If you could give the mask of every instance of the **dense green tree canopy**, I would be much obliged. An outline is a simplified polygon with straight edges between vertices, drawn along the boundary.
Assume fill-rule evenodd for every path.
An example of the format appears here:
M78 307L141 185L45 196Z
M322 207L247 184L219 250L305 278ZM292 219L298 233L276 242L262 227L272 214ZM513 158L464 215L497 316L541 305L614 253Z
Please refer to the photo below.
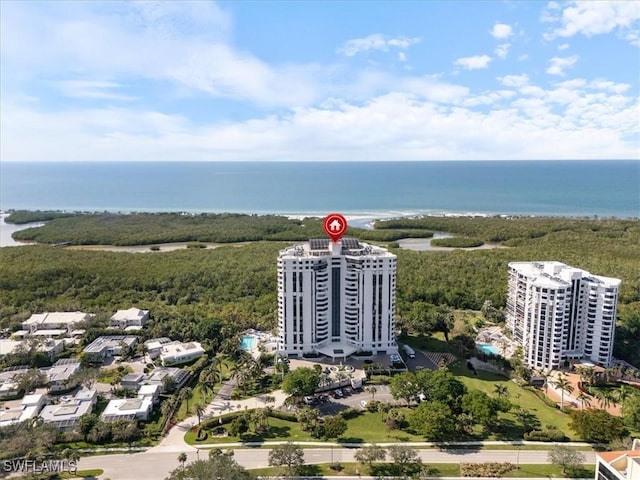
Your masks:
M412 429L419 434L424 435L427 441L446 441L452 439L456 431L456 422L454 414L447 404L437 401L431 402L422 402L409 416L409 423Z
M20 322L36 311L83 310L108 317L117 309L135 307L151 310L153 319L148 328L149 336L169 336L177 339L228 338L247 328L274 329L276 325L276 260L278 252L292 241L322 235L319 219L306 219L300 222L274 216L145 214L137 216L96 215L53 219L42 232L59 232L45 242L72 241L95 243L148 243L153 241L202 240L200 229L210 235L222 229L227 236L216 241L263 238L285 239L289 242L255 242L245 245L140 254L99 251L79 251L41 246L0 249L0 328L18 329ZM398 231L388 227L401 228L415 235L423 230L443 230L488 241L499 239L509 248L470 251L422 252L393 249L398 258L397 307L399 322L411 331L427 335L442 327L436 315L441 307L479 310L488 300L497 312L505 306L508 262L553 259L588 270L595 274L622 278L614 355L640 366L640 220L537 218L430 218L377 223L379 230L367 231L354 229L348 233L364 239ZM152 238L156 233L165 237Z
M298 368L286 374L282 383L282 388L284 392L297 397L309 395L312 395L318 387L320 380L320 375L316 369L303 367L304 368Z
M613 440L622 438L628 434L628 432L624 425L622 418L614 416L604 410L598 409L589 409L585 410L571 410L571 419L570 427L579 434L584 440L594 442L609 442Z
M184 468L180 467L172 471L170 475L166 480L217 480L221 479L230 480L251 480L258 477L247 471L234 460L232 455L221 453L217 455L210 455L208 460L199 460L186 465Z

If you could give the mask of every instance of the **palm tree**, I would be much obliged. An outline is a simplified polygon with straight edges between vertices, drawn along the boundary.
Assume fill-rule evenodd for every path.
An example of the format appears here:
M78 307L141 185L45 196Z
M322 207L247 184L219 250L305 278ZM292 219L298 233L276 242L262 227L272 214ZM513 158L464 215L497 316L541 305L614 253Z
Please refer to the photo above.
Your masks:
M624 405L626 400L632 395L634 390L626 384L622 384L617 391L616 396L616 401L620 404L621 408L621 416L624 417Z
M215 373L210 370L211 369L207 369L202 371L199 377L199 381L198 385L204 396L206 400L207 394L213 394L217 383Z
M585 405L588 407L592 406L591 405L590 396L581 391L577 397L577 400L581 402L581 409L584 409Z
M372 385L365 388L365 391L371 395L371 399L373 402L376 392L377 392L377 388L374 386Z
M602 409L606 410L613 406L617 405L616 399L613 394L610 390L598 390L595 392L595 396L598 400Z
M198 426L200 426L201 422L201 418L204 414L205 412L205 408L202 404L202 403L199 402L194 405L194 409L198 419Z
M189 400L193 398L193 389L190 387L184 387L179 393L179 398L181 401L185 401L186 405L186 410L188 414L189 411Z
M185 452L181 452L178 456L177 458L179 462L181 465L183 471L184 471L186 460L187 462L187 456Z
M494 393L496 393L499 399L503 396L507 397L508 393L508 389L506 385L499 384L495 384L494 389Z
M555 381L552 382L555 386L561 390L561 404L560 408L563 409L564 405L564 393L566 392L570 394L574 391L574 388L569 381L565 376L561 374L557 377Z

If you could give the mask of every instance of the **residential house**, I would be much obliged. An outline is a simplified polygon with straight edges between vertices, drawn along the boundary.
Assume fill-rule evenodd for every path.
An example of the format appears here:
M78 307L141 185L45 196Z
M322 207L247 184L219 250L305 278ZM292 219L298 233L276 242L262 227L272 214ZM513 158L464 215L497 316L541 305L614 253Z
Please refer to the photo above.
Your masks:
M144 343L146 350L148 356L149 354L149 358L154 359L158 357L162 351L162 346L172 343L172 339L165 337L156 338L145 341Z
M205 352L200 343L196 342L183 343L178 341L176 341L163 345L159 356L163 366L170 366L188 363L203 355Z
M128 390L135 391L139 390L144 385L155 385L159 386L159 391L163 392L168 378L174 384L176 389L180 388L189 380L189 374L184 370L173 367L159 367L147 374L137 374L133 373L125 375L120 382L122 387Z
M0 410L0 428L11 425L35 419L42 408L45 404L46 400L44 394L32 394L30 395L25 395L22 400L21 405L18 407Z
M149 419L154 406L158 402L160 386L156 385L143 385L138 392L137 398L114 399L109 402L101 416L104 422L111 422L121 420L138 420L145 421Z
M62 430L72 430L76 428L81 417L86 414L91 413L97 401L97 392L94 390L81 390L72 398L68 399L62 398L58 404L48 405L43 408L39 415L43 422L57 427Z
M30 369L24 365L19 367L12 367L0 372L0 400L15 397L21 392L18 384L15 380L16 375L26 372Z
M44 330L48 331L51 336L63 336L71 333L76 325L89 319L94 315L82 312L43 312L45 313L34 314L28 319L22 323L22 328L33 335L38 331Z
M119 310L110 318L109 327L116 328L127 331L138 330L145 326L149 319L149 310L142 310L135 308L131 308L127 310Z
M70 389L78 385L70 383L72 376L80 371L81 365L79 361L75 359L60 359L52 367L40 369L42 372L46 374L49 380L49 392L53 393Z
M85 348L84 347L83 353L87 355L92 361L103 361L104 359L119 355L122 353L122 347L131 348L135 346L138 340L137 336L113 335L106 336L101 336L97 338Z
M33 343L36 347L38 351L45 353L52 359L56 358L59 354L63 352L65 348L65 344L63 340L59 339L45 338ZM6 355L15 354L22 350L28 350L31 346L32 339L15 340L11 339L0 339L0 358Z

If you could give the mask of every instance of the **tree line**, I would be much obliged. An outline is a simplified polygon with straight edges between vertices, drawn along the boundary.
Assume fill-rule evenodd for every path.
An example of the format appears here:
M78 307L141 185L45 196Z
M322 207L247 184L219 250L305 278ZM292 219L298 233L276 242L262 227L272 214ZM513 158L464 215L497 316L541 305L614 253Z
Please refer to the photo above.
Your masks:
M37 245L0 249L0 328L17 329L20 322L35 312L82 310L109 316L116 310L133 306L150 310L154 319L149 326L150 334L188 340L200 338L224 327L223 338L247 328L274 329L276 325L276 260L278 251L297 239L291 238L287 242L257 241L245 245L144 254L97 251L78 251ZM506 300L507 264L512 261L557 260L598 274L622 279L614 354L634 364L640 366L640 220L527 218L458 218L430 217L423 219L377 222L375 231L351 231L360 238L379 233L409 231L417 233L439 229L488 241L499 237L508 248L469 251L460 249L444 252L422 252L390 248L398 257L397 306L398 319L411 330L427 335L441 327L438 322L425 322L423 312L436 312L443 308L480 310L487 300L497 309L503 308ZM130 241L162 224L164 239L186 238L174 233L175 222L198 225L219 225L209 217L235 226L225 235L238 239L260 235L308 238L322 235L319 219L291 220L278 216L228 215L183 216L176 214L144 214L112 218L98 214L51 220L44 228L53 227L57 222L100 223L131 236ZM95 237L91 241L108 244L108 238ZM70 235L50 240L69 240ZM112 222L128 224L116 228Z

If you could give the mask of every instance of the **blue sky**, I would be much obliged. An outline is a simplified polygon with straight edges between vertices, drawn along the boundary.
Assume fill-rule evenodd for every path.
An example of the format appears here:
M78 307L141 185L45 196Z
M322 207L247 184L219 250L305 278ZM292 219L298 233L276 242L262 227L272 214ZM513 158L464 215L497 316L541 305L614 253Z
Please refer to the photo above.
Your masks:
M360 1L112 2L1 1L0 6L0 157L3 161L262 160L308 161L640 158L640 2L428 1Z

